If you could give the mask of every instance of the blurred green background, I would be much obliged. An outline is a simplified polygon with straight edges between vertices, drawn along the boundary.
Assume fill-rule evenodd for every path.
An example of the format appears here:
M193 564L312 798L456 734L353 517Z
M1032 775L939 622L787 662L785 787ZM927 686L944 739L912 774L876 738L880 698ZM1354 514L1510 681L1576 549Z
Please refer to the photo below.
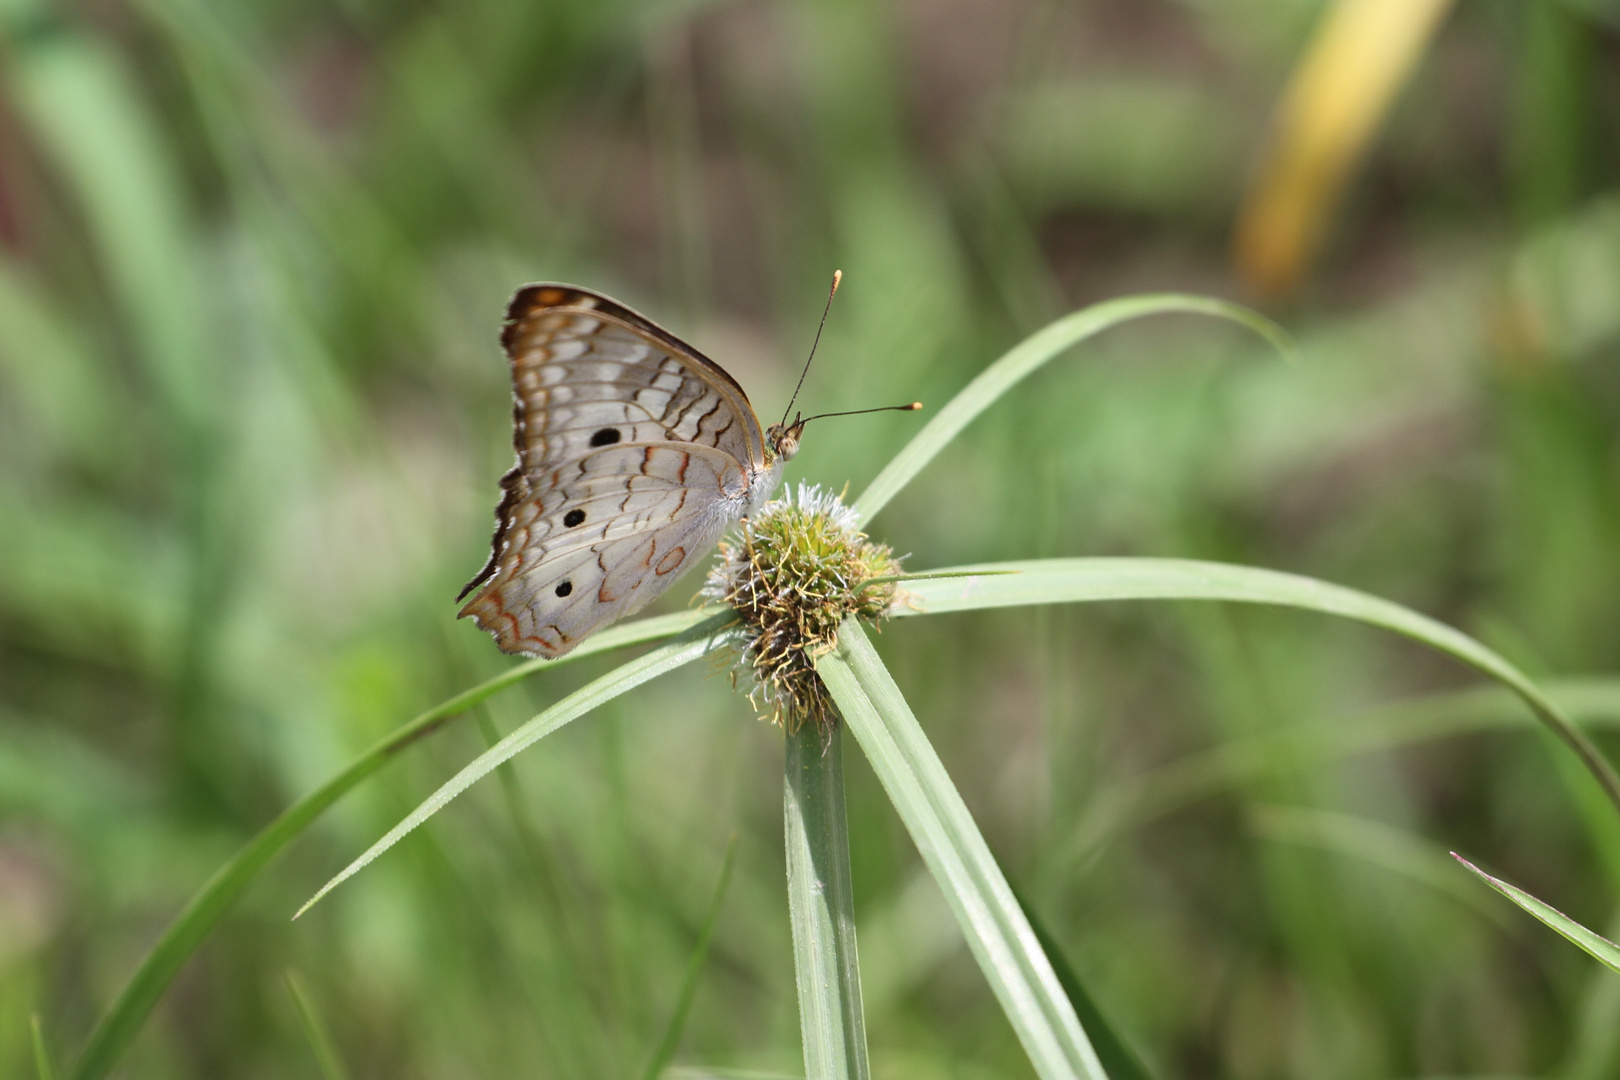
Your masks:
M1136 553L1230 560L1310 574L1384 595L1460 625L1613 723L1620 619L1620 6L1609 0L1409 0L1428 16L1393 29L1386 0L379 1L3 0L0 4L0 1076L30 1076L29 1015L65 1061L184 900L264 822L401 721L509 664L450 600L485 558L496 479L511 461L508 386L495 335L506 296L529 279L575 280L635 305L725 364L767 415L785 403L835 266L847 275L802 402L815 411L948 397L1002 350L1067 310L1126 292L1184 289L1255 302L1298 334L1303 360L1288 366L1230 326L1182 318L1125 326L1041 373L976 425L873 524L914 569L993 558ZM1456 847L1594 927L1610 927L1620 893L1620 830L1546 739L1454 665L1377 633L1304 615L1181 604L1083 607L905 621L878 641L1007 871L1108 1014L1160 1077L1620 1076L1620 979L1487 893L1444 857ZM645 1065L667 1022L731 832L739 835L736 871L677 1059L682 1066L801 1073L781 848L780 741L715 674L679 672L568 728L477 789L295 925L297 904L498 734L615 662L605 657L539 676L408 755L337 808L265 874L173 985L122 1070L127 1077L312 1077L317 1065L284 981L292 969L355 1078L631 1077ZM883 793L850 749L851 821L870 1040L881 1077L1024 1077L1030 1069ZM818 424L788 476L858 491L918 423L893 414Z

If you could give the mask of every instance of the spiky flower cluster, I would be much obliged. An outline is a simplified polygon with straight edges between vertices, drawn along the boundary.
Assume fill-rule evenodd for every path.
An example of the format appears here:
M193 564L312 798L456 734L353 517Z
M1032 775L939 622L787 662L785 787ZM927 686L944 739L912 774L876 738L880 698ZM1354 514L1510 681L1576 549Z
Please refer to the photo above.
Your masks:
M801 484L795 493L770 504L745 525L740 540L721 543L721 560L709 574L701 595L734 608L744 625L736 669L748 681L750 701L767 717L791 733L807 720L822 728L836 722L835 708L814 666L817 659L835 648L839 624L851 614L875 621L889 615L905 598L893 581L872 581L899 574L899 563L887 546L872 543L857 527L854 512L834 494Z

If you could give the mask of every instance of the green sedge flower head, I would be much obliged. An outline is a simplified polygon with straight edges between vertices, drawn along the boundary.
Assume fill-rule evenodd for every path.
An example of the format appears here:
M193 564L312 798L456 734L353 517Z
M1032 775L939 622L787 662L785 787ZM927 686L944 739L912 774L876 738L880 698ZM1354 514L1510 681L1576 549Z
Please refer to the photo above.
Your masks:
M899 563L888 546L873 543L858 529L854 512L832 493L801 483L794 494L768 505L744 525L741 537L720 544L721 560L710 573L700 595L733 607L743 624L736 668L749 683L749 698L761 713L791 733L808 721L824 728L836 722L836 710L814 667L817 660L836 646L838 626L851 614L875 622L891 614L906 599L897 585L888 579L900 574Z

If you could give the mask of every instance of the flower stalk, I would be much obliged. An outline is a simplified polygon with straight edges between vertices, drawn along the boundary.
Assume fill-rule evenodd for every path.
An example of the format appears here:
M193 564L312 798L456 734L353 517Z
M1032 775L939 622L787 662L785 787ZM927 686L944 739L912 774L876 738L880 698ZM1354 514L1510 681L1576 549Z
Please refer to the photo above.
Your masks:
M806 1076L820 1080L868 1080L869 1074L856 938L842 762L841 732L838 727L803 724L785 738L784 797L788 890Z

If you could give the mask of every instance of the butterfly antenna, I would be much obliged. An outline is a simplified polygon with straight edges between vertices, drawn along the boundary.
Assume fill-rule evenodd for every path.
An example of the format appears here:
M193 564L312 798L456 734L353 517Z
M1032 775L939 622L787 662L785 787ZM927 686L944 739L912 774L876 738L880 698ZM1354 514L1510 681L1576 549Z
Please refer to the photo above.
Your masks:
M794 403L807 375L810 364L813 358L830 309L831 302L841 282L842 270L835 270L826 304L810 353L789 403L784 412L781 424L785 425Z
M907 404L821 414L802 419L799 423L806 424L813 420L831 417L866 414L882 411L916 411L923 408L921 401Z

